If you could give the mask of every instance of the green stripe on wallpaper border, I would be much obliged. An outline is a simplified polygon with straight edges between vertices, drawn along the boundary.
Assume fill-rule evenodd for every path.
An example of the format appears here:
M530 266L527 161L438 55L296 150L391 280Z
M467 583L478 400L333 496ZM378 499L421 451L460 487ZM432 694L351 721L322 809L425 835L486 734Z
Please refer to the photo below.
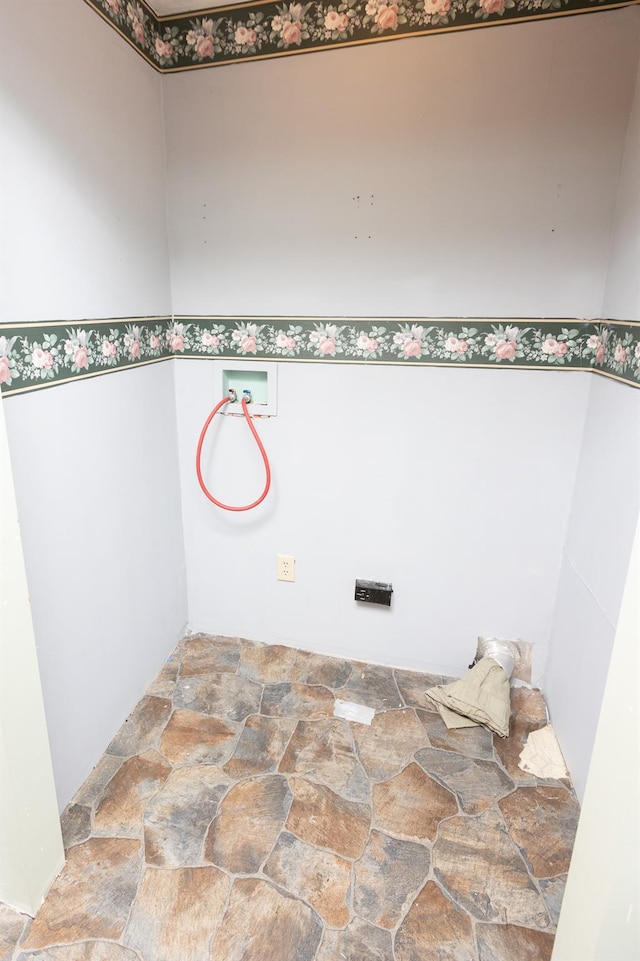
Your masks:
M473 0L325 0L310 2L245 2L159 18L145 0L84 0L87 4L124 38L149 64L162 73L218 66L418 36L587 13L633 5L640 0Z
M0 324L0 384L5 397L175 358L364 364L464 368L591 371L640 388L640 322L608 320L512 318L362 318L175 315L154 317Z

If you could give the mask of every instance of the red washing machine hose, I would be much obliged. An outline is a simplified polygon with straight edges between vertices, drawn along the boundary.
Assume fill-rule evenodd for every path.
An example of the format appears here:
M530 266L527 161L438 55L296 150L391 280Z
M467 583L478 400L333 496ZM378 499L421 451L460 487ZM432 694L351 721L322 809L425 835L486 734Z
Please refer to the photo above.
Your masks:
M205 422L198 441L196 456L196 472L200 486L205 495L213 504L227 511L238 512L248 511L256 507L267 497L271 484L271 470L267 454L253 423L247 407L246 399L242 397L242 410L247 423L259 448L265 466L266 482L262 494L252 503L242 506L231 506L223 503L215 498L208 489L203 478L201 468L201 459L202 449L206 434L211 423L215 416L225 404L230 403L231 397L227 396L222 399L214 408Z

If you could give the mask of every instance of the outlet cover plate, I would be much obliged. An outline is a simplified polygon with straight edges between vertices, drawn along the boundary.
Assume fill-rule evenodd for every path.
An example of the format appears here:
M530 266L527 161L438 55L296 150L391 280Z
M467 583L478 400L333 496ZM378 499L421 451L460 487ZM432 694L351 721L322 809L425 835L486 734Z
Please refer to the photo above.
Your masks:
M277 579L281 581L291 582L295 582L295 556L279 554L276 556L277 562Z

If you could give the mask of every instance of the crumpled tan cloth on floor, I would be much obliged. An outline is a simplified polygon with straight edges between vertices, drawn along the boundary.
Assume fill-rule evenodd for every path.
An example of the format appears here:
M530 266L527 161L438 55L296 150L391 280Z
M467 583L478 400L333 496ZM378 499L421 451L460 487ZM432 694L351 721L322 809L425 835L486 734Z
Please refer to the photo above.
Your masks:
M466 676L448 685L439 685L426 691L426 694L435 705L448 728L466 727L481 724L504 738L509 735L510 703L510 682L505 670L490 657L484 657L472 668Z

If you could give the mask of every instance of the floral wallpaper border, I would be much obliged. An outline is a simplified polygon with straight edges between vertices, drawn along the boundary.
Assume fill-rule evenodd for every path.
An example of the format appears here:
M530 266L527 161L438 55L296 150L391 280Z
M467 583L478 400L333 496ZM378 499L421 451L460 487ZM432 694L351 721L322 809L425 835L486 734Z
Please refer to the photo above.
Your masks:
M140 366L169 358L171 354L168 345L167 332L172 320L168 315L142 318L125 318L102 320L35 322L13 325L0 323L0 385L3 395L22 393L96 375Z
M337 363L371 363L432 366L593 371L640 388L640 322L565 319L365 318L177 316L39 323L0 324L0 387L7 396L177 357Z
M160 18L144 0L84 0L156 69L164 73L309 52L333 48L520 21L584 13L634 4L639 0L344 0L316 0L312 2L262 2L242 3Z

